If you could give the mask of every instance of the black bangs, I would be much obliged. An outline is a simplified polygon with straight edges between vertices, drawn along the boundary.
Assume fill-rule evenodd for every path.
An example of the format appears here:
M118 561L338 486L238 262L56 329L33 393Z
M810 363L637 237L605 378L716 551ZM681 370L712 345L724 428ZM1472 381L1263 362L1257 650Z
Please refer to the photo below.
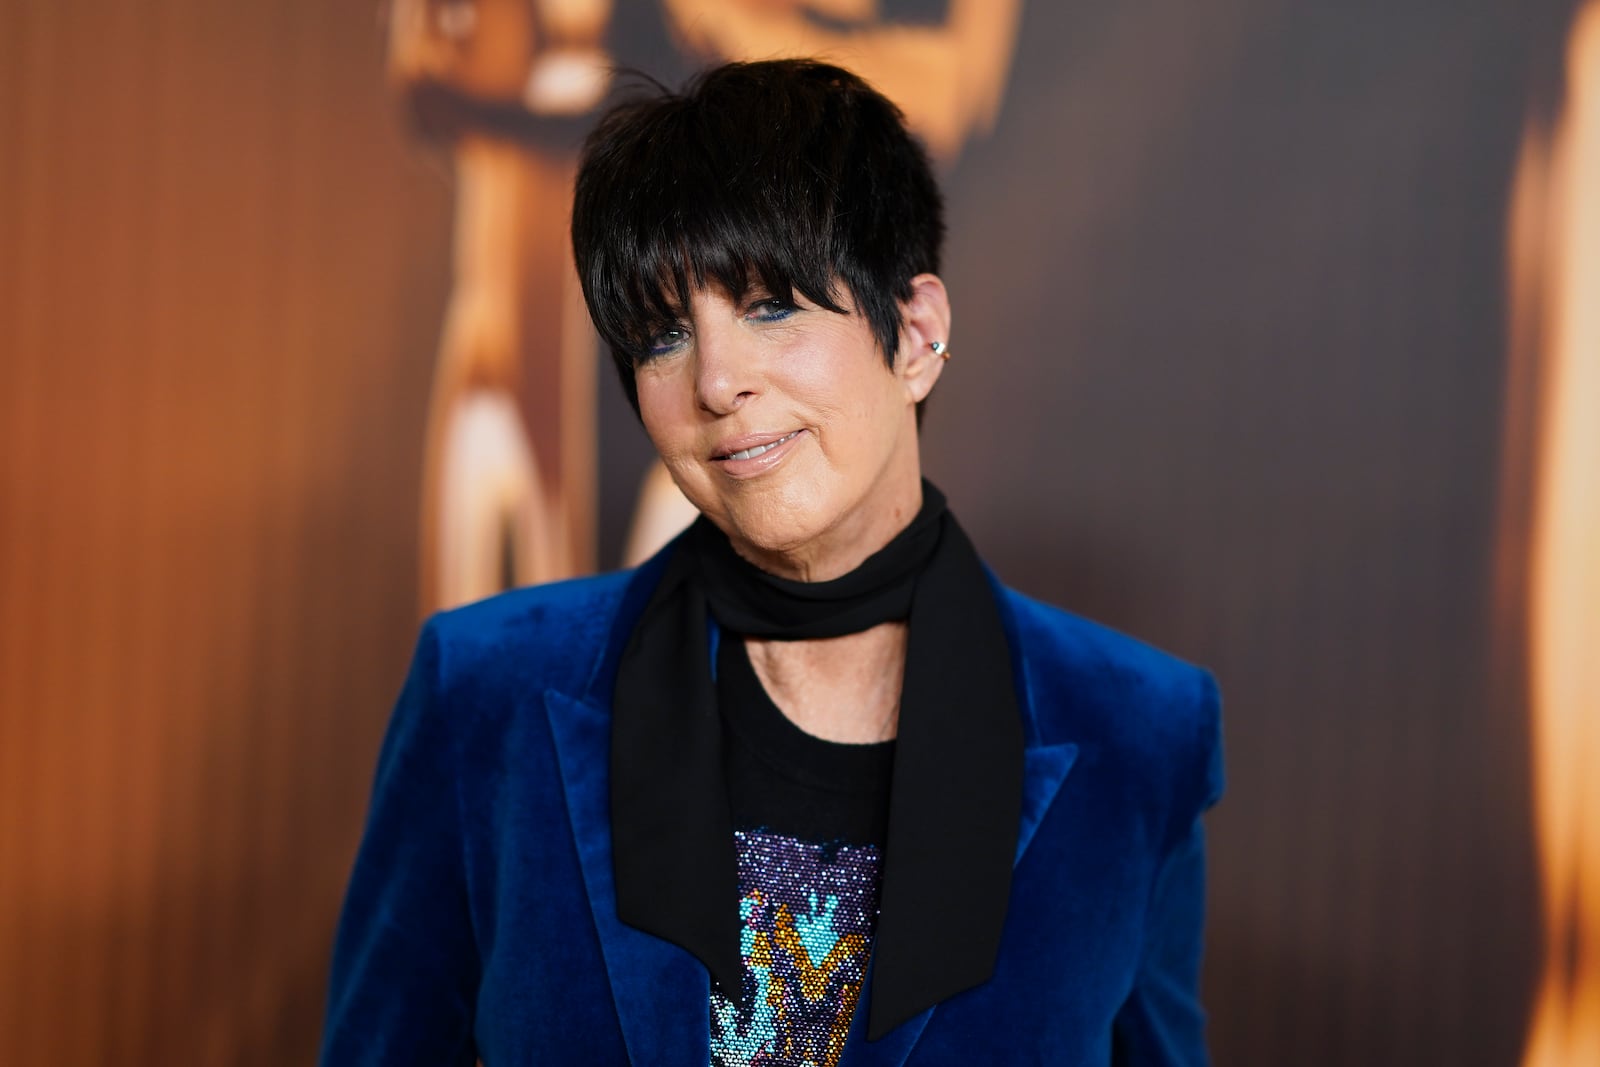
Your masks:
M943 207L924 153L905 131L898 109L854 75L823 63L792 60L728 65L705 73L680 94L665 93L616 105L604 115L586 143L575 189L572 237L582 287L595 326L611 350L626 390L637 411L633 372L657 331L679 320L694 291L715 285L737 299L755 292L790 300L796 292L829 311L863 313L891 366L898 343L900 303L910 297L910 278L937 270Z

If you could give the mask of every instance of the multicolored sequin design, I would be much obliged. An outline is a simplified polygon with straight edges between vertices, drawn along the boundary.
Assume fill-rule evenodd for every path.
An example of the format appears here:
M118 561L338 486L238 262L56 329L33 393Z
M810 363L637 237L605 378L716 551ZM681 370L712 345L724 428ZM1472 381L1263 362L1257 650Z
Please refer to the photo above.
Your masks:
M813 843L767 832L735 832L739 874L741 938L746 1006L742 1008L715 990L711 994L711 1067L836 1067L865 976L877 914L881 859L877 847Z

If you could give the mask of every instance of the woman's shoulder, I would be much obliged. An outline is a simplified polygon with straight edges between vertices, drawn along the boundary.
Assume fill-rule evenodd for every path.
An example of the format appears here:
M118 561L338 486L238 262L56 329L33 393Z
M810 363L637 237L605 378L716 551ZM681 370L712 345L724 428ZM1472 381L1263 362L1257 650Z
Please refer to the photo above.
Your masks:
M576 694L587 684L614 635L617 619L638 571L619 571L514 589L431 616L424 627L424 638L438 649L440 683L453 690L466 686L514 687L523 691L554 689Z
M1220 788L1220 695L1211 672L1115 629L1000 586L1001 611L1013 652L1015 673L1036 734L1043 743L1074 742L1152 769L1159 777L1200 775L1195 784L1208 802Z
M1082 673L1092 673L1126 697L1133 691L1154 692L1158 697L1175 695L1194 688L1212 685L1209 672L1171 653L1107 625L1028 596L1003 585L998 589L1008 636L1042 670L1070 674L1080 683Z

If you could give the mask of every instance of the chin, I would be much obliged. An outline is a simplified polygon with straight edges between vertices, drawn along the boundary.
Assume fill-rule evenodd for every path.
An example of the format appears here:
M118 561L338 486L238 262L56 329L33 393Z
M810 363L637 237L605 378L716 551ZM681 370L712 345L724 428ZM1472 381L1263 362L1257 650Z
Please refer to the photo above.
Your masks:
M809 521L783 521L779 520L732 524L726 531L731 539L744 544L759 552L770 554L790 554L803 549L817 539L823 531Z
M812 501L786 502L754 507L733 507L722 512L723 520L717 523L733 541L763 555L783 555L804 554L805 550L827 534L833 524L820 518L825 510Z

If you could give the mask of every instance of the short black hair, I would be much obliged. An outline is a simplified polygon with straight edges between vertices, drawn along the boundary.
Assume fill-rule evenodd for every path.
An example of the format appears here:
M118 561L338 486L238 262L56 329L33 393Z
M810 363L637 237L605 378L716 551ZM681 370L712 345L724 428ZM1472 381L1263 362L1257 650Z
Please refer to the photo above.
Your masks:
M678 320L693 291L714 282L737 299L759 286L773 297L791 301L796 290L817 305L844 314L840 283L866 319L891 368L899 344L900 304L910 299L915 275L938 272L944 230L943 203L927 154L907 130L901 110L859 77L839 67L806 58L720 65L704 72L676 94L655 83L653 92L610 107L585 141L576 181L572 226L574 256L586 302L597 331L610 349L628 398L639 411L634 371L656 332Z

